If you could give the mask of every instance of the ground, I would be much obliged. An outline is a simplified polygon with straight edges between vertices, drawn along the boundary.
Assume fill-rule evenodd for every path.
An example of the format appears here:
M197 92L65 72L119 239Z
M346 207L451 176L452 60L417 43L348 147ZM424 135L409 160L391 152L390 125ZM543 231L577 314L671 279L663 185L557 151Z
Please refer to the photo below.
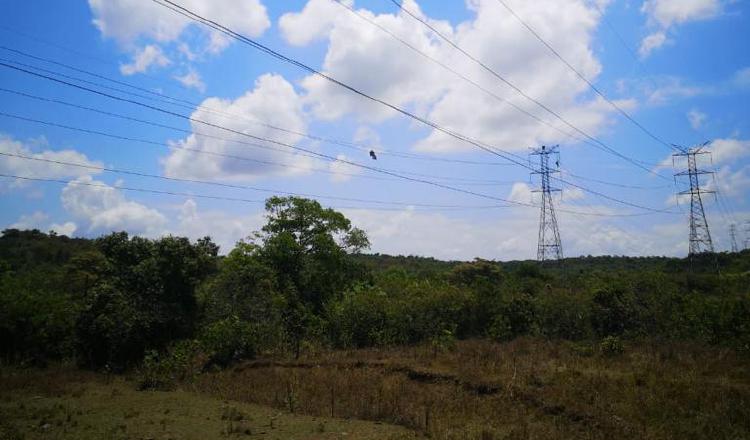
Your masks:
M173 391L137 391L136 375L106 375L59 367L25 370L0 367L0 439L202 439L225 438L303 439L399 439L421 437L449 440L618 439L750 439L750 360L747 354L724 348L669 341L622 341L622 346L595 342L550 341L538 338L523 338L501 343L484 340L457 341L454 345L401 347L344 351L310 350L299 359L264 357L198 375L178 384Z
M48 374L55 376L59 382L55 384L44 383L43 372L5 372L2 383L14 382L7 374L33 375L38 378L38 384L22 384L14 390L0 392L0 440L56 439L97 440L153 439L198 440L235 438L240 439L360 439L369 440L413 437L406 429L386 424L334 418L325 418L291 414L287 411L246 403L225 401L221 399L184 391L136 391L134 384L121 377L110 378L98 375L81 374L71 380L71 376L50 370ZM35 379L28 377L22 381Z

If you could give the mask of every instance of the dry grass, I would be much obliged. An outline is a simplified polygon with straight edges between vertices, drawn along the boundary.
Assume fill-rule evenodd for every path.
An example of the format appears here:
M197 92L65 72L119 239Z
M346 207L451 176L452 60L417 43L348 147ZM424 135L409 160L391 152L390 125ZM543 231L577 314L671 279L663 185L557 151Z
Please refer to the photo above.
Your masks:
M495 344L484 341L463 341L452 351L435 355L431 347L420 347L323 353L296 361L270 360L249 362L226 371L204 375L191 385L194 390L234 400L264 404L296 413L353 418L388 422L418 430L437 439L581 439L592 438L623 439L750 438L750 363L731 351L686 345L680 346L651 343L628 348L622 356L608 357L595 354L593 349L567 343L521 339L505 344Z
M44 371L15 371L5 369L0 377L0 440L62 439L81 440L189 439L201 440L214 439L337 439L348 438L373 440L377 439L414 438L414 434L400 427L358 421L295 415L276 409L245 403L227 401L183 391L160 392L136 391L133 383L126 382L122 377L109 377L65 369L52 369Z

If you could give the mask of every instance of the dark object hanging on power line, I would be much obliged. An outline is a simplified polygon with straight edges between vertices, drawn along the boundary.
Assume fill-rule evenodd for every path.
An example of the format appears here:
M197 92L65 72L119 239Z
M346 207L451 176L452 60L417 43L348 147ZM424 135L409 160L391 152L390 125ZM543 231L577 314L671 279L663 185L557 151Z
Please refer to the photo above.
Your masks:
M375 152L373 151L375 150L370 150L369 154L371 158L371 159L376 160L377 160L377 157Z

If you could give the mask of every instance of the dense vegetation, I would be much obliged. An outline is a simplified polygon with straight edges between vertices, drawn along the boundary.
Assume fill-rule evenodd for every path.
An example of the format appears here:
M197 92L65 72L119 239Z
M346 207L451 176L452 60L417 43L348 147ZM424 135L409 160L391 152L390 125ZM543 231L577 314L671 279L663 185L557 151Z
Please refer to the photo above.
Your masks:
M566 260L561 266L540 267L533 262L445 262L432 259L359 254L370 245L366 235L341 214L307 199L274 197L267 201L267 225L222 257L209 237L193 242L176 236L152 240L117 232L90 241L34 231L5 230L0 240L0 352L5 361L43 363L51 359L69 358L86 367L120 370L170 357L204 357L207 364L223 365L261 353L289 353L297 356L306 347L357 348L421 343L451 344L453 340L478 337L506 340L525 335L571 340L606 340L614 351L623 340L638 338L697 341L750 352L750 252L710 256L694 261L665 258L587 257Z
M549 266L527 261L440 261L428 258L363 254L369 245L365 232L352 226L343 215L307 199L273 197L266 202L267 224L223 256L208 237L193 242L180 236L147 239L118 232L95 239L76 239L36 231L5 230L0 238L0 359L12 373L0 376L0 389L19 380L40 393L20 367L75 363L84 369L109 373L128 372L138 388L183 389L320 416L333 415L390 422L442 438L575 438L588 437L738 438L750 432L748 355L750 344L750 252L699 256L691 261L671 258L580 257ZM23 398L25 384L5 398Z

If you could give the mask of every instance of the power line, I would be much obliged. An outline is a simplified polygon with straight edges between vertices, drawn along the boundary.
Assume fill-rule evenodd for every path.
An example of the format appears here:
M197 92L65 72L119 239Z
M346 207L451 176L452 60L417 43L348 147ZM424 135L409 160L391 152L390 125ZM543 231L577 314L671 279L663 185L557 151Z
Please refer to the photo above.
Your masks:
M0 151L0 155L8 157L14 157L26 160L36 161L105 172L137 176L177 182L202 184L227 188L249 190L277 194L282 194L303 197L310 197L320 199L326 199L351 202L368 203L386 205L394 205L416 207L458 209L483 209L505 207L509 205L474 206L429 204L393 201L344 197L295 192L251 186L212 181L164 176L137 171L85 164L25 155Z
M497 201L515 203L521 205L525 204L493 196L446 185L436 182L408 176L380 168L365 165L334 157L297 146L275 140L253 135L185 115L131 99L113 95L36 72L31 71L15 66L0 62L1 66L71 87L86 91L115 100L136 105L176 117L233 133L241 136L263 141L304 152L333 161L337 161L342 163L415 182L443 188L453 191L472 195ZM656 209L621 200L567 181L557 178L557 180L582 190L624 205L654 212L675 213L665 209ZM473 144L502 157L499 153L475 141L468 141ZM505 158L526 168L532 169L523 162Z
M140 143L161 148L165 147L169 149L187 151L197 154L226 158L234 160L243 161L287 168L337 175L344 175L359 178L364 178L385 181L395 181L400 179L372 175L348 173L339 171L335 172L327 169L301 167L279 162L264 160L229 154L215 152L197 149L170 144L129 136L123 136L96 130L79 127L26 117L10 113L0 112L0 116L47 126L58 128L124 141Z
M126 141L142 143L155 146L163 147L163 144L155 141L117 135L100 131L77 127L31 118L0 112L0 116L7 117L29 122L95 135ZM257 162L285 167L298 168L304 170L324 172L328 172L332 174L342 174L331 172L328 170L320 170L296 167L281 163L271 162L252 159L240 156L236 156L191 149L183 147L173 146L166 146L172 149L186 150L211 155L231 158L231 159ZM654 214L650 212L638 213L605 214L586 212L580 212L572 210L559 210L562 212L586 216L605 217L637 217ZM397 180L373 176L350 174L354 177L359 177L386 180ZM516 205L532 207L536 208L536 205L513 201L506 202Z
M435 123L373 96L342 82L312 67L284 55L211 20L205 18L169 0L152 0L152 1L192 20L203 24L278 59L296 66L313 74L317 75L362 97L380 104L462 141L466 142L479 148L529 169L529 167L521 161L510 159L493 148L489 148L480 142L445 128ZM623 204L644 210L642 206L604 195L572 183L566 182L571 185ZM666 210L656 210L652 208L644 208L658 212Z
M598 95L608 103L624 117L654 140L672 150L671 145L656 135L636 120L623 109L608 97L576 68L571 64L552 46L536 31L525 21L503 0L497 0L505 9L509 11L514 18L518 21L559 60L572 71L594 91Z
M470 84L484 93L492 97L502 103L510 106L516 110L532 119L549 127L570 138L583 142L591 142L586 139L580 138L571 133L566 132L547 121L542 119L510 101L503 98L491 91L437 59L431 56L389 30L375 21L357 11L356 9L340 0L332 0L337 4L346 9L359 18L369 23L421 56L438 65L442 68Z
M7 174L0 174L0 177L30 181L48 182L68 185L94 187L144 193L151 193L153 194L217 200L235 202L264 204L265 200L250 199L202 194L172 191L167 191L128 186L100 184L88 182L83 182L75 180L70 181L59 179L38 177L22 176ZM404 208L384 208L372 207L350 206L331 206L335 209L368 209L382 211L399 211Z
M412 12L396 0L390 1L408 15L429 29L439 37L493 76L508 86L520 95L544 110L558 119L575 131L599 145L607 151L640 168L665 180L671 180L664 176L643 165L644 162L626 156L609 146L600 140L590 135L581 129L575 126L564 118L558 113L543 103L527 94L517 86L505 78L496 71L480 60L472 55L425 20ZM154 1L170 1L168 0L151 0Z
M156 97L155 98L104 85L87 80L15 61L3 60L7 62L12 62L22 66L32 68L99 87L141 98L169 104L190 110L198 109L230 119L241 120L267 128L285 133L303 137L313 140L365 152L370 150L371 146L345 140L315 135L302 131L285 128L256 119L212 108L193 101L174 97L126 82L47 58L38 56L19 50L0 45L0 49L39 61L52 64L110 82L137 90ZM378 153L384 155L417 160L436 161L472 165L508 166L510 163L485 162L439 157L414 153L409 153L379 148Z
M331 161L311 154L303 153L297 153L283 149L261 144L226 138L192 130L188 130L164 124L133 117L113 112L73 103L67 101L54 98L48 98L16 90L0 87L0 92L10 93L27 98L63 105L108 116L175 131L200 137L222 141L232 144L236 144L278 152L295 156L299 155L319 160ZM426 177L438 180L461 182L472 184L482 184L493 185L502 184L502 182L485 179L474 179L451 176L438 176L430 174L424 174L398 170L388 170L400 173L422 177ZM337 157L335 161L340 161Z

